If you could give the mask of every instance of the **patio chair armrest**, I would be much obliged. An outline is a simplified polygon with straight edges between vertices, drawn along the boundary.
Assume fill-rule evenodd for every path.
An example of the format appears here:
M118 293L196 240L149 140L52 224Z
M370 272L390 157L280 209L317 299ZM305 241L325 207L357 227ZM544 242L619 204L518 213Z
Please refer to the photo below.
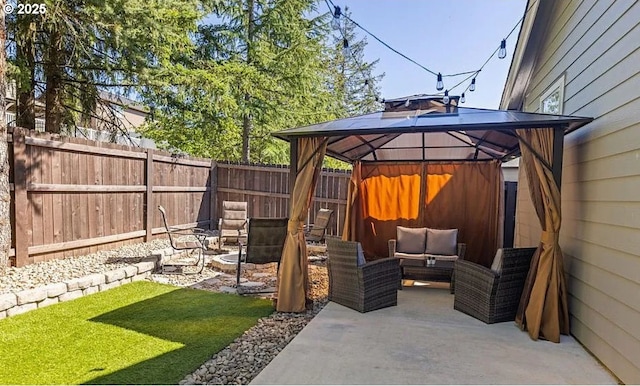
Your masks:
M388 245L389 253L388 257L394 257L396 252L396 245L397 243L395 239L391 239L388 241Z
M481 265L472 262L458 259L454 262L455 281L455 291L457 295L460 288L464 287L464 291L460 292L471 292L476 294L479 296L491 296L491 294L495 292L499 275L490 269Z

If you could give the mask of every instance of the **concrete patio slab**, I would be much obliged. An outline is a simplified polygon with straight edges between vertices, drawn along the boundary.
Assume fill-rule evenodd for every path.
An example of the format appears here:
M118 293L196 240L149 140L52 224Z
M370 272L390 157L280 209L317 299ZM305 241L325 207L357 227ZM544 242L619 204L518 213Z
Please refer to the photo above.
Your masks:
M532 341L526 333L521 331L511 322L488 325L453 309L453 297L446 287L434 288L405 287L398 295L398 306L362 314L332 302L323 309L252 382L252 384L617 384L617 380L570 336L563 336L560 344L543 341Z

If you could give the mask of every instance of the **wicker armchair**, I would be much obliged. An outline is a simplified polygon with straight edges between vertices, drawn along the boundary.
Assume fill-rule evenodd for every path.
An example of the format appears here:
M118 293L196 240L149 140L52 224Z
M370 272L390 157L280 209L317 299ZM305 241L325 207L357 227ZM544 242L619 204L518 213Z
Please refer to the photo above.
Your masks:
M397 305L397 291L399 287L400 279L399 261L395 258L385 258L373 261L360 266L357 265L359 243L331 238L327 238L327 251L328 257L327 264L329 280L329 300L363 313L378 309Z
M458 310L489 324L514 320L530 265L531 260L536 248L504 248L503 252L501 273L498 273L478 264L469 261L459 260L455 262L455 288L454 309Z

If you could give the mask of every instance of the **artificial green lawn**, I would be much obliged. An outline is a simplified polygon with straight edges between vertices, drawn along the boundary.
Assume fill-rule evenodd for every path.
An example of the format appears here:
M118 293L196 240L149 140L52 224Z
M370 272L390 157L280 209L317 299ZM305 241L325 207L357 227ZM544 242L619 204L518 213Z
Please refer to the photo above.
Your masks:
M150 282L135 282L114 289L0 320L0 384L175 384L186 376L256 323L259 318L270 314L274 309L268 300L182 288Z

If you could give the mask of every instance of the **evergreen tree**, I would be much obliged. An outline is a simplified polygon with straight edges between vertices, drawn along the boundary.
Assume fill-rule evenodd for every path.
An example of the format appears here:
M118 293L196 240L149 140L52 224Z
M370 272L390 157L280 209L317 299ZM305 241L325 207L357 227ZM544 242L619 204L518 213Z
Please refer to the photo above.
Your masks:
M331 119L335 116L331 110L331 98L326 86L326 58L324 54L323 38L327 33L326 16L307 18L315 9L315 0L221 0L214 9L215 23L201 25L196 38L197 48L193 55L179 59L198 87L181 86L149 91L145 96L151 101L161 107L156 120L143 132L156 140L165 140L169 145L196 155L222 159L263 162L285 162L288 158L288 145L270 135L273 131Z
M9 49L14 77L17 81L18 107L18 122L29 127L34 126L35 98L44 96L45 108L46 132L60 132L64 128L91 119L101 120L115 131L123 127L114 126L116 121L95 113L101 90L126 94L140 85L162 83L168 71L169 58L177 53L190 50L192 46L189 33L193 32L204 11L200 3L189 0L86 0L66 1L44 0L46 13L27 17L12 15L7 19L11 41Z
M364 58L364 52L368 43L366 37L359 40L355 30L356 26L349 20L351 14L346 7L340 20L340 30L333 33L331 56L331 65L332 71L328 80L340 117L354 116L382 110L382 105L379 99L380 91L379 84L385 74L374 75L375 67L380 59L367 63ZM348 45L348 52L344 49L345 39Z

